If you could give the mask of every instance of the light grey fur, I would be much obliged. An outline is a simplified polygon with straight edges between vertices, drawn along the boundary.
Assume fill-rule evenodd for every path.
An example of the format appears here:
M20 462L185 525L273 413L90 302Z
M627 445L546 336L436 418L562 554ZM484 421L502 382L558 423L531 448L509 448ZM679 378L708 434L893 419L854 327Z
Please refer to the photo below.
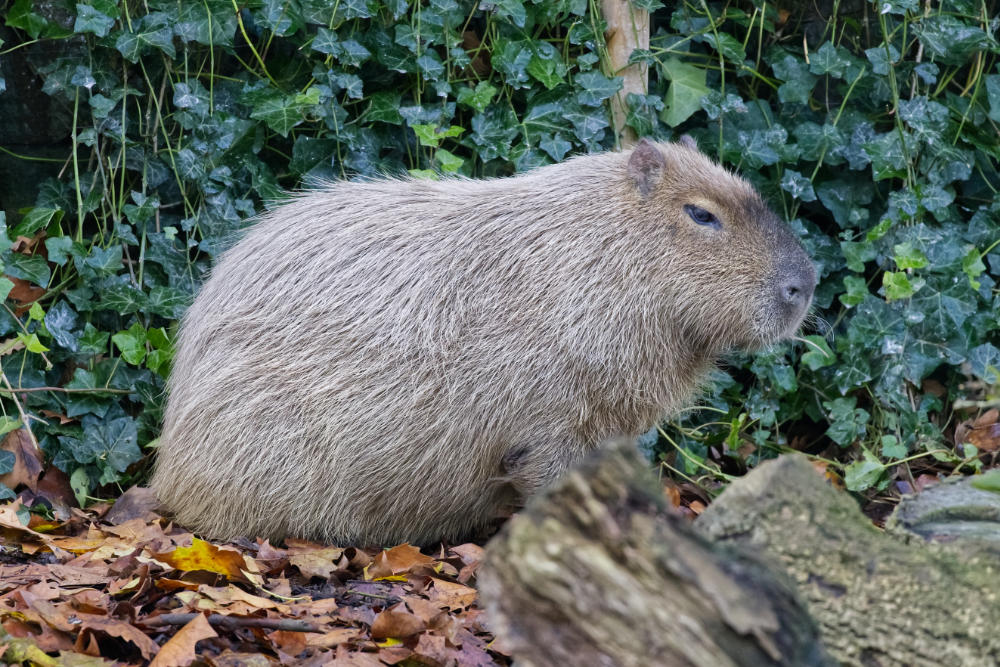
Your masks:
M799 244L745 183L687 145L643 143L633 152L584 156L507 179L382 180L328 184L268 213L223 257L182 320L152 487L181 524L212 538L301 536L339 544L385 544L459 538L487 522L504 506L541 487L610 435L637 435L688 400L706 369L724 349L766 345L794 331L809 305L788 313L776 305L776 286L797 270L811 295L815 274ZM688 202L713 211L723 224L718 231L694 223L681 207Z

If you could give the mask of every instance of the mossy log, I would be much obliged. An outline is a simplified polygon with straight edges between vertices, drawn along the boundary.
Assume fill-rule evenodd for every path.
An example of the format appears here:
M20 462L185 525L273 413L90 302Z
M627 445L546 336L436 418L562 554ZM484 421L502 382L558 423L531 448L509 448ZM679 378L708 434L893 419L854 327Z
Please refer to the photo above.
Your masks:
M603 450L531 503L489 544L485 563L480 573L480 592L491 618L491 625L522 667L549 665L693 665L718 667L772 665L806 666L831 664L820 649L815 627L788 582L753 555L712 543L695 531L687 520L667 508L662 492L632 445L619 445Z
M994 544L977 540L932 543L906 530L881 531L864 516L851 496L830 486L802 456L789 456L764 464L730 486L693 526L667 509L646 464L630 446L617 445L603 450L531 503L489 544L481 578L481 594L496 634L508 645L520 665L814 665L841 664L867 667L1000 664L1000 556Z
M929 496L941 496L935 511L938 517L961 516L961 511L947 512L942 506L968 501L968 494L955 494L953 485L937 487L901 504L890 523L898 528L888 532L878 529L864 516L851 496L828 485L803 456L787 456L763 465L730 486L699 519L696 526L714 541L761 551L771 563L779 564L792 579L819 627L825 647L842 664L868 667L905 666L983 666L1000 664L1000 550L976 534L973 540L950 535L948 543L930 542L904 529L918 512L914 507L928 505ZM1000 524L981 508L993 495L995 505L1000 505L1000 494L974 494L982 531L1000 531Z

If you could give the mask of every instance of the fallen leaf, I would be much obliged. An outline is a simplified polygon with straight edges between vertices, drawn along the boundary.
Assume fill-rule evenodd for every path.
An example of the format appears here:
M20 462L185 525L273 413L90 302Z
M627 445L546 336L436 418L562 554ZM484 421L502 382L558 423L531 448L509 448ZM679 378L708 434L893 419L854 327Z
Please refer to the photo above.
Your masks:
M159 652L150 664L150 667L185 667L193 662L197 656L195 650L198 641L218 636L204 615L198 614L184 626L160 648Z
M312 550L297 550L289 549L288 556L288 562L297 568L305 577L315 577L328 580L335 572L342 569L338 564L343 555L344 549L333 547L326 547Z
M203 571L223 575L230 578L249 582L246 572L256 569L252 562L236 549L220 547L198 538L193 538L191 546L185 547L179 547L167 552L153 553L152 557L178 570L185 572Z
M369 579L377 579L411 572L418 568L435 565L436 560L432 557L422 554L419 549L408 544L404 544L384 550L375 556L374 562L368 569L367 574Z
M307 646L318 648L332 648L341 644L355 640L360 636L360 632L354 628L338 628L321 634L310 634L306 639Z
M400 603L378 614L371 626L371 635L373 639L402 638L413 636L422 632L426 629L426 624L417 616L405 609L405 605Z
M77 618L82 622L77 645L80 651L80 640L83 640L90 633L98 632L117 637L134 645L138 648L144 658L149 659L157 653L160 647L144 633L134 626L126 622L102 616L91 614L77 614Z
M146 487L132 486L117 500L104 518L104 520L113 525L121 524L134 519L140 519L145 522L154 521L159 518L156 511L160 503L152 489Z
M17 428L6 435L0 445L0 449L14 454L15 460L13 469L8 473L0 475L0 482L9 488L14 489L23 484L33 491L37 491L37 484L43 468L42 463L42 455L29 434L24 428Z
M20 314L27 310L28 306L39 299L46 294L47 290L43 288L33 285L26 280L5 275L5 277L13 282L14 286L9 293L8 298L22 304L14 311Z
M431 578L433 583L429 596L431 600L452 610L462 609L472 605L476 600L477 593L475 589L464 585L436 578Z
M289 656L294 658L303 652L307 648L306 633L286 630L277 630L269 633L268 637L274 647Z

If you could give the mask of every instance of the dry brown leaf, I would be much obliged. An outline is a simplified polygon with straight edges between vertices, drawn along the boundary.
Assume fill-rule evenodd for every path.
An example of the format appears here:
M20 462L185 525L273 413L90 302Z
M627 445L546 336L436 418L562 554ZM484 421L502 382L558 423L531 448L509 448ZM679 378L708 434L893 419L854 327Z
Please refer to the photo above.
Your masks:
M46 294L46 289L33 285L26 280L5 275L5 277L12 281L14 285L9 294L8 298L21 304L14 312L21 314L34 302Z
M81 621L78 643L78 651L80 646L80 641L89 633L99 632L122 639L136 646L144 658L149 659L157 653L160 647L144 633L134 626L126 622L115 619L97 615L80 613L75 616Z
M156 511L160 504L159 500L151 489L146 487L133 486L126 491L115 503L104 518L106 522L115 525L138 519L144 522L154 521L159 518Z
M998 419L1000 419L1000 409L992 408L984 413L974 420L973 425L972 423L973 428L979 428L989 426L997 423Z
M476 590L464 585L437 578L432 578L433 586L429 592L430 599L436 603L451 610L458 610L472 605L476 600Z
M268 638L272 644L276 649L293 658L303 652L307 646L307 642L306 633L293 631L281 630L277 630L268 634Z
M360 636L360 632L354 628L338 628L321 634L310 634L306 639L307 646L318 648L332 648L345 643L350 642L356 639Z
M422 619L407 610L404 605L400 603L378 614L371 626L371 635L373 639L382 640L389 638L404 638L413 636L422 632L426 629L426 625Z
M10 472L0 476L0 482L9 488L14 489L23 484L34 492L37 490L38 480L43 470L42 461L42 455L29 434L24 428L18 428L8 433L0 444L0 450L11 452L15 458L14 467Z
M197 590L202 594L228 609L224 613L239 615L249 615L264 609L272 609L284 615L290 614L291 610L287 604L274 601L270 599L250 594L235 586L217 587L203 585Z
M160 648L159 652L150 664L150 667L186 667L194 661L197 656L195 649L198 641L218 636L204 615L198 614L184 626Z
M309 550L288 550L288 562L300 570L303 576L328 579L336 572L342 569L339 564L343 555L344 550L336 547L327 547Z
M420 568L432 566L437 562L434 558L421 553L419 549L409 544L403 544L383 551L376 555L373 563L368 569L367 574L369 579L375 579L408 573Z

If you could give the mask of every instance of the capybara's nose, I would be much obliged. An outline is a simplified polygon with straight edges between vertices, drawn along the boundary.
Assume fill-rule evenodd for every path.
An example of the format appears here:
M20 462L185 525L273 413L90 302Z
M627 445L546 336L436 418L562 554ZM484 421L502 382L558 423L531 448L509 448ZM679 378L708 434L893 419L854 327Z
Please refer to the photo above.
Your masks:
M810 264L808 269L799 269L789 272L779 284L779 297L788 308L794 311L802 311L809 307L813 294L815 285L815 273Z

